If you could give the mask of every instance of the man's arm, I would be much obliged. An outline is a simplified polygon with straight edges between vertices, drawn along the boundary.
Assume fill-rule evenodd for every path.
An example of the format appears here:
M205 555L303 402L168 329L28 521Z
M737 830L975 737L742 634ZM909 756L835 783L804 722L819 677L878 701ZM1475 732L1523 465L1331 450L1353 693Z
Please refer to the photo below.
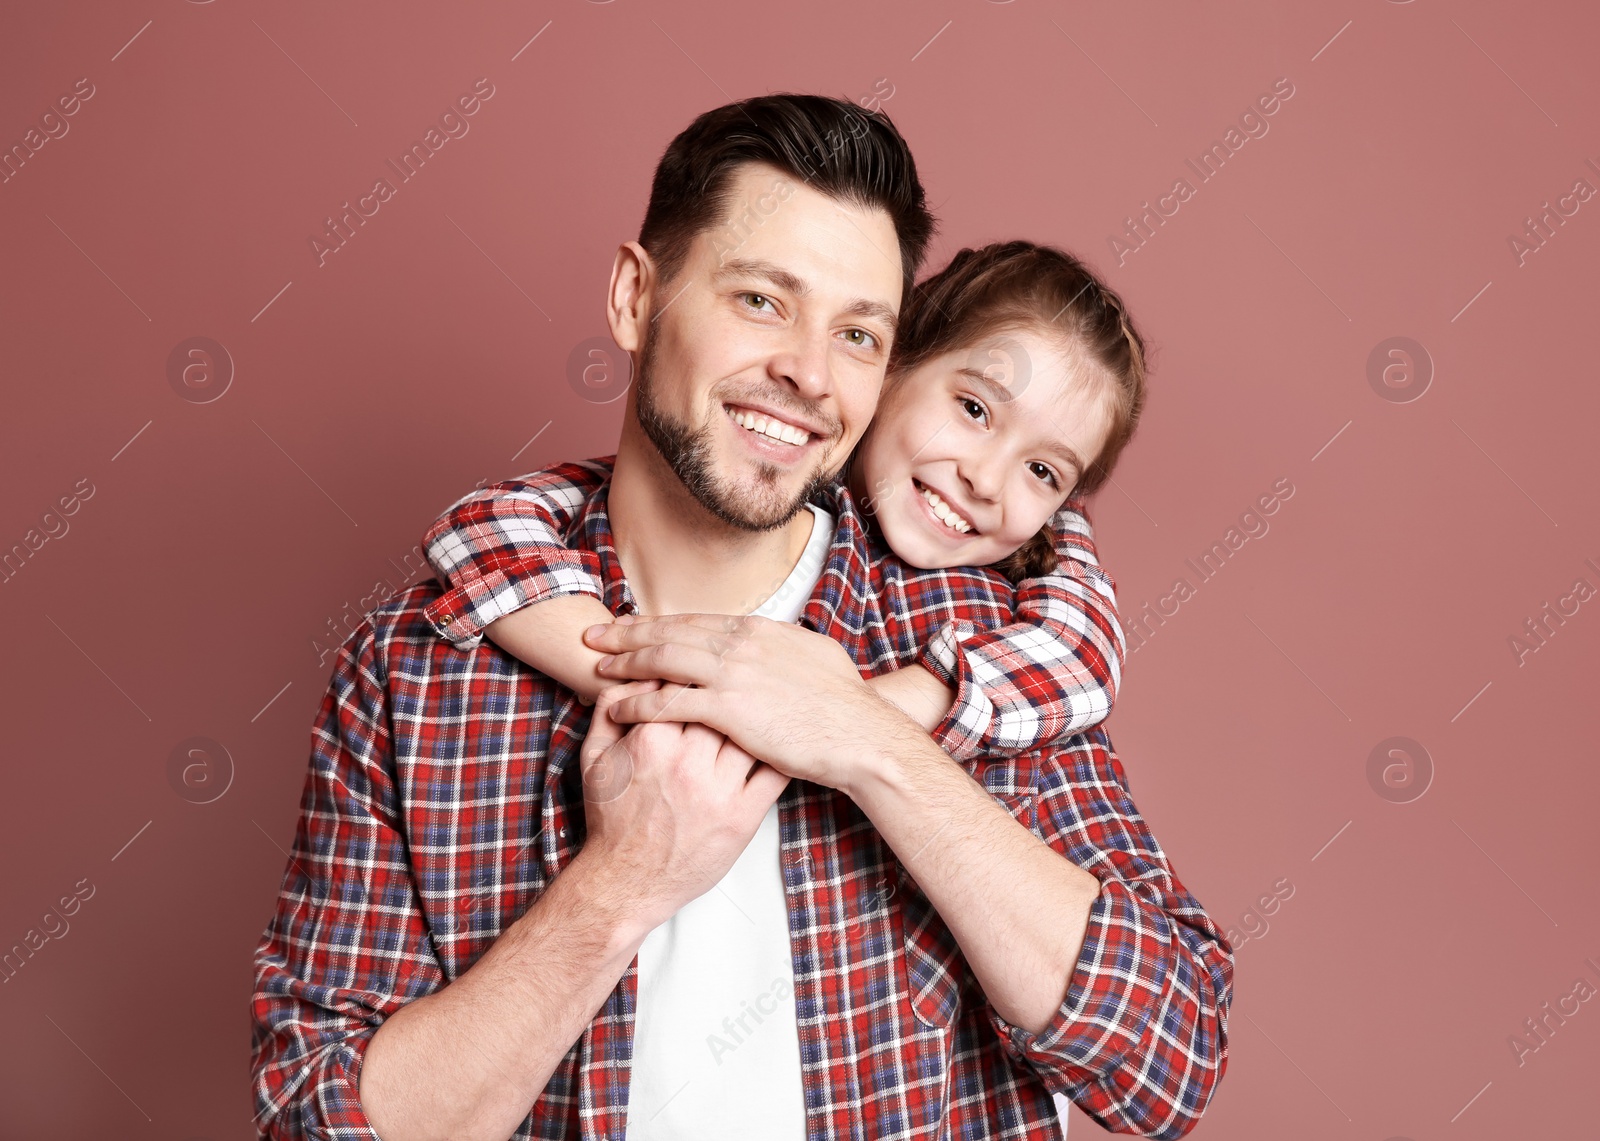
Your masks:
M841 789L863 809L947 924L992 1005L1006 1020L1035 1034L1043 1032L1060 1007L1080 955L1092 905L1101 887L1096 877L1049 848L925 735L915 732L889 715L859 727L860 762Z
M504 1138L521 1122L562 1058L605 1001L649 932L722 878L746 846L789 779L703 726L640 726L623 739L621 727L608 719L609 700L599 700L581 754L587 828L585 845L531 908L465 973L448 987L399 1011L373 1038L361 1084L362 1101L385 1140Z
M600 1009L647 935L632 918L619 888L581 851L523 916L497 940L471 968L446 988L401 1007L372 1036L359 1077L359 1097L373 1127L385 1141L423 1141L430 1138L504 1140L523 1121L559 1063Z
M1193 1129L1226 1069L1233 948L1181 883L1129 797L1121 766L1098 730L1040 755L1036 796L1041 838L1025 828L924 736L893 726L893 716L862 729L864 764L846 791L872 820L949 928L986 996L990 1021L1009 1055L1110 1130L1176 1138Z
M369 618L342 647L314 728L312 757L294 849L274 916L256 952L252 1068L259 1129L272 1137L378 1141L503 1141L523 1121L554 1071L622 976L648 932L715 884L742 853L789 779L709 729L667 723L624 730L610 715L612 697L599 698L580 754L587 835L582 849L540 896L467 971L446 986L420 905L396 785L387 679ZM655 682L613 688L613 698L650 689Z
M342 647L315 725L312 757L293 851L275 913L255 954L252 1065L258 1128L273 1138L323 1137L391 1141L444 1137L503 1141L525 1117L555 1068L621 977L646 933L636 908L625 908L626 887L584 851L470 970L447 986L433 950L409 865L394 777L387 696L369 622Z
M820 634L756 617L679 615L596 628L586 633L588 645L617 654L601 672L667 678L671 684L618 699L612 715L624 722L693 721L712 726L781 772L843 791L859 803L949 927L989 1000L990 1021L1011 1057L1113 1129L1171 1138L1192 1129L1226 1065L1226 1019L1231 996L1232 949L1192 895L1185 890L1128 795L1125 776L1100 728L1006 762L1033 770L1039 835L1020 824L914 724L861 680L841 646Z

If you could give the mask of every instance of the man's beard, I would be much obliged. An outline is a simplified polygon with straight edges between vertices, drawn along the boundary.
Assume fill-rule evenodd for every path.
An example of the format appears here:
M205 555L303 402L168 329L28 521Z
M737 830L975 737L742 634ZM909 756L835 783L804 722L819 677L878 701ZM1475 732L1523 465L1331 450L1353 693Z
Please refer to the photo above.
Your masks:
M785 474L781 468L763 463L757 466L758 487L753 490L730 483L716 472L712 456L713 425L708 422L696 428L671 420L655 401L653 377L657 334L653 327L647 331L635 384L637 399L637 417L641 428L696 502L719 520L745 531L766 532L788 524L813 496L834 482L839 473L823 471L816 474L792 497L784 497L779 489Z

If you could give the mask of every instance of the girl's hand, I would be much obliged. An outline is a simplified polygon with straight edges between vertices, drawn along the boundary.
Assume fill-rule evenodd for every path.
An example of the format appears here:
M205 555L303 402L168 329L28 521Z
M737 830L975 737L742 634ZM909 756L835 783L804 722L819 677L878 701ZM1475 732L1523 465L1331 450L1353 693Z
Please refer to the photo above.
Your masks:
M669 721L698 722L721 732L742 748L787 775L849 792L853 777L873 759L861 746L878 732L916 731L898 710L871 690L842 646L826 636L796 625L755 616L687 614L650 618L626 616L612 623L590 627L583 636L587 645L610 656L597 667L603 676L620 680L657 678L665 683L658 690L625 696L609 707L617 722Z

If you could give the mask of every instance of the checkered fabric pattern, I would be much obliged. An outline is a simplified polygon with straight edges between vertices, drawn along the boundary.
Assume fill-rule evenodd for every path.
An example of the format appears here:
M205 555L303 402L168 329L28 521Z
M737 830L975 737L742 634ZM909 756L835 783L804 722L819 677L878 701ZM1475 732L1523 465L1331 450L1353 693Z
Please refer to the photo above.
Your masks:
M1099 727L1041 750L958 762L1044 843L1100 880L1077 968L1051 1024L1036 1035L1008 1023L989 1004L947 927L859 807L838 791L796 779L779 798L782 864L791 922L808 1135L816 1139L1061 1138L1051 1094L1059 1091L1110 1130L1176 1138L1193 1128L1225 1070L1234 955L1223 934L1184 886L1130 798L1126 773ZM464 652L441 639L428 615L445 593L435 581L412 586L373 611L343 644L315 724L299 823L274 914L255 952L251 1069L259 1130L272 1138L377 1139L358 1101L360 1067L373 1033L398 1008L457 979L525 912L582 847L585 831L578 752L592 711L573 694L489 644ZM824 497L837 522L827 564L799 622L840 642L867 676L914 661L933 631L958 620L991 631L1012 620L1012 586L993 571L945 571L936 590L886 571L890 589L877 591L870 568L880 556L845 488ZM513 1137L624 1139L637 961L562 1061ZM603 601L617 614L637 612L613 548L604 482L575 508L568 533L575 555L603 586Z
M1050 522L1060 565L1054 574L1024 581L1015 592L1012 620L995 629L958 617L929 632L916 659L960 694L941 745L958 760L998 753L1015 754L1087 730L1108 717L1120 682L1127 645L1116 613L1115 582L1099 565L1091 528L1081 500L1067 500ZM566 534L576 512L610 476L614 456L560 465L478 490L453 503L428 529L421 545L446 592L426 613L441 636L462 650L479 645L484 627L528 604L565 594L605 595L592 553L567 547ZM879 543L866 564L872 590L906 590L916 597L913 607L928 607L942 593L956 606L966 581L961 572L913 569Z

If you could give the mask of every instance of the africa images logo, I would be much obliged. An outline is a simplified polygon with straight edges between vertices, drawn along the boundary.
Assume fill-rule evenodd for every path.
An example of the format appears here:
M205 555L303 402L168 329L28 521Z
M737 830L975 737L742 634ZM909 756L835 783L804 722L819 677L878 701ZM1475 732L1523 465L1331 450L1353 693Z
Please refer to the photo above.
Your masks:
M437 125L430 125L420 141L416 141L396 159L386 161L401 185L408 183L452 140L465 137L471 129L468 119L480 110L483 102L493 97L496 89L487 78L480 78L471 91L461 96L438 117ZM357 198L354 206L346 199L339 216L326 218L324 233L309 238L309 244L320 268L326 265L329 255L339 252L361 227L378 214L383 204L397 195L398 187L386 176L376 180L370 192Z

